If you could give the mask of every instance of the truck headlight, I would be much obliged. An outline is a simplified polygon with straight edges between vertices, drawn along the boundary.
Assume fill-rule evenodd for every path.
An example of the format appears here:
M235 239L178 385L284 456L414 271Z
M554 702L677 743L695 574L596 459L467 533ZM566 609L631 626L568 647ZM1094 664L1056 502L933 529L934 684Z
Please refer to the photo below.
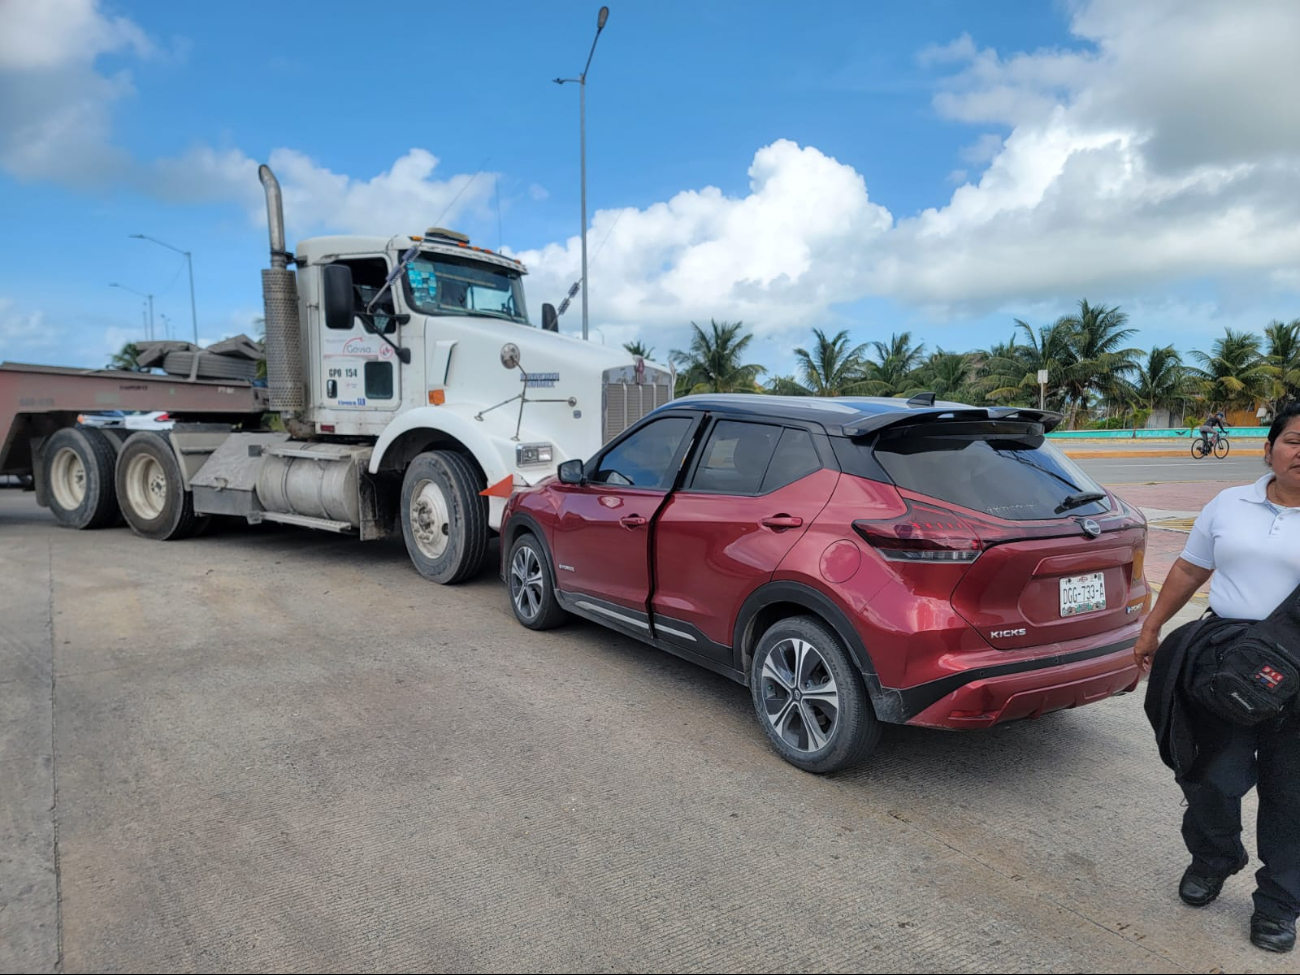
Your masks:
M516 466L527 466L545 464L551 464L553 460L553 445L549 443L534 443L530 444L519 444L516 448Z

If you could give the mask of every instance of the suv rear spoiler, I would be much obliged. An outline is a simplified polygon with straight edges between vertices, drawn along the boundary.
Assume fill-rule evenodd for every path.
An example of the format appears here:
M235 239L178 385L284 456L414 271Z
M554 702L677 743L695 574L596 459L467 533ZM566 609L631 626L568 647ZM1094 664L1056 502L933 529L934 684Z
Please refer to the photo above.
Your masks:
M933 423L947 421L1009 420L1041 424L1045 433L1054 429L1063 421L1063 415L1058 412L1020 407L972 407L959 404L937 404L928 408L903 409L862 417L843 426L843 435L850 438L859 438L869 436L889 427L906 424Z

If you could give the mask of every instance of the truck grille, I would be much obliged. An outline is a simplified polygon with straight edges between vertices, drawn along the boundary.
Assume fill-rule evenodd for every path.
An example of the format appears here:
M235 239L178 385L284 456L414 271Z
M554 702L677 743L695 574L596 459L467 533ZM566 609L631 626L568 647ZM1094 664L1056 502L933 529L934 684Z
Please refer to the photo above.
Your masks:
M626 381L621 374L627 370L610 370L606 372L603 388L603 443L607 443L630 426L655 409L671 401L673 392L670 374L646 368L644 372L643 382Z

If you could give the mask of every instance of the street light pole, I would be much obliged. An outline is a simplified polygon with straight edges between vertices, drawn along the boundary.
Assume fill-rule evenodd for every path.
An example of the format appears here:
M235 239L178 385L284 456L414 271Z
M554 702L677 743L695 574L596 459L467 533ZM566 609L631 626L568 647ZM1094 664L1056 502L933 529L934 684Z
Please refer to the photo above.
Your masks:
M587 220L585 147L585 89L586 79L597 42L608 18L609 10L608 6L602 6L598 13L597 29L587 62L581 75L576 79L553 79L557 85L573 82L580 84L580 177L581 191L581 263L583 341L589 340L588 289Z
M197 324L193 271L192 264L192 253L174 246L151 236L142 234L131 234L130 238L150 241L183 255L187 262L191 303L193 334L193 341L196 348L199 344Z
M148 300L147 336L148 340L152 341L154 337L154 326L153 295L144 293L120 284L121 283L112 283L108 286L128 291Z

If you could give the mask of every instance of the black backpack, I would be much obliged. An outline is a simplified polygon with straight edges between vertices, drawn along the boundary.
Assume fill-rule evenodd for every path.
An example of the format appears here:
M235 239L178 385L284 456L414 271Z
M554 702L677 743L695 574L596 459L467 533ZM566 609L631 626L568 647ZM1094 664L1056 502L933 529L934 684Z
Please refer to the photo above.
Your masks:
M1268 617L1256 622L1222 620L1225 625L1212 628L1199 649L1190 671L1188 689L1193 700L1221 718L1238 725L1253 726L1281 716L1295 707L1300 688L1300 585Z

